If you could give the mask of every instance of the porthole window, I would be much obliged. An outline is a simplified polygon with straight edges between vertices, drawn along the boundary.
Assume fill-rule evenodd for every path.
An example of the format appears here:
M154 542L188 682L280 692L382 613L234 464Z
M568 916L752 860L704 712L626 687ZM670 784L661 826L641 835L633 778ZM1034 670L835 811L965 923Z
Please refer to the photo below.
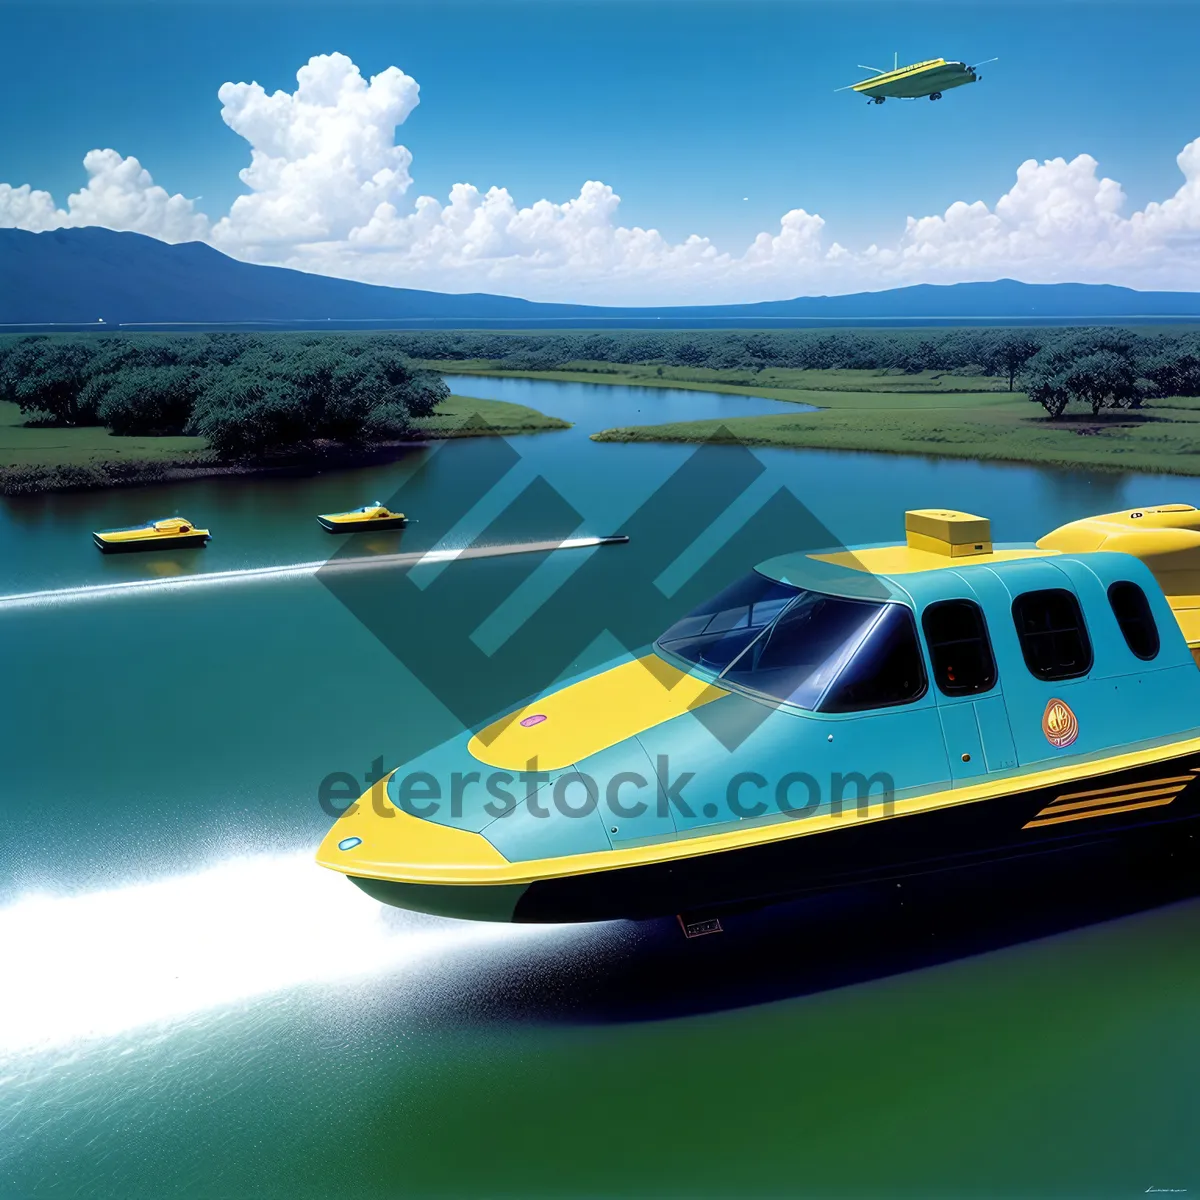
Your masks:
M929 648L935 682L944 695L953 696L981 693L991 689L996 681L996 668L983 613L978 604L963 598L932 603L924 611L922 625Z
M1016 630L1026 665L1036 678L1046 681L1062 680L1086 675L1093 662L1091 645L1077 598L1066 589L1047 589L1022 594L1013 601L1012 610Z
M1108 589L1109 602L1130 651L1141 660L1152 660L1157 656L1160 648L1160 638L1148 601L1141 587L1131 581L1120 581L1112 584Z

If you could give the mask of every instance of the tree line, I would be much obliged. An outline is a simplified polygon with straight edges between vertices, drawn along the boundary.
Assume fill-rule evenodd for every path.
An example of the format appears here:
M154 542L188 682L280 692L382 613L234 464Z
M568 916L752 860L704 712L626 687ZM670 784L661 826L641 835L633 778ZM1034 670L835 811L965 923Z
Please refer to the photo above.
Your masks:
M614 364L756 372L770 368L932 371L1000 377L1058 418L1071 403L1103 408L1136 408L1148 399L1200 395L1200 333L1190 330L1145 332L1104 327L1076 329L1020 329L538 332L441 331L380 333L152 334L29 335L0 338L0 397L15 401L33 421L64 425L103 425L116 434L192 434L206 437L218 454L242 458L322 440L365 444L404 437L449 394L440 375L413 362L484 363L515 370L588 369Z
M450 392L438 373L416 368L395 342L379 338L277 335L190 334L186 335L30 336L0 342L0 397L16 402L34 422L66 426L103 425L116 435L203 435L218 454L242 459L328 440L350 444L370 444L404 437L412 431L414 420L431 414Z
M1001 377L1010 390L1021 389L1052 416L1060 416L1070 402L1084 403L1096 411L1106 407L1137 407L1144 399L1200 395L1200 332L1190 329L1144 332L1110 327L1037 329L992 328L930 330L639 331L516 333L453 331L395 334L414 358L447 362L484 361L515 370L549 370L608 363L656 365L729 371L761 371L768 368L888 370L914 374L926 371Z
M1200 337L1193 333L1147 336L1120 329L1093 329L1069 332L1040 346L1021 368L1021 386L1031 401L1041 404L1052 418L1061 416L1071 402L1086 404L1095 415L1105 408L1138 409L1146 399L1200 396Z
M849 369L918 372L929 370L1004 376L1012 386L1023 363L1042 346L1038 331L983 329L893 330L643 331L514 333L475 331L437 331L397 334L413 358L451 362L484 360L519 370L547 370L579 364L642 364L729 371L759 371L769 368L821 370Z

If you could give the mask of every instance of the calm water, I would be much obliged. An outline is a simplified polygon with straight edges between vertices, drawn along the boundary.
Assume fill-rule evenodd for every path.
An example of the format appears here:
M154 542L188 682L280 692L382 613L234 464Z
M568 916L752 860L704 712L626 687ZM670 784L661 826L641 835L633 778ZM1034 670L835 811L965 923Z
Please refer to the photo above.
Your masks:
M453 716L319 578L289 578L0 609L3 789L0 793L0 1196L349 1196L578 1194L1112 1196L1200 1186L1195 1068L1200 1048L1200 917L1194 864L1118 856L883 889L736 919L725 935L683 944L670 922L557 929L476 926L384 910L308 860L330 820L317 803L318 782L332 770L363 776L377 756L389 767L458 728ZM570 431L510 439L518 461L483 504L450 522L495 446L452 441L384 467L289 479L220 481L3 502L0 515L4 594L325 559L336 545L311 516L400 493L416 525L357 547L361 554L448 544L557 535L553 503L511 504L540 475L576 511L580 533L639 532L670 547L745 463L745 451L718 447L706 482L641 507L693 454L691 447L593 444L586 434L611 425L775 411L777 403L693 392L475 378L450 380L456 392L519 401L577 422ZM672 570L684 575L757 513L785 485L836 538L849 543L899 537L905 508L946 504L991 516L996 540L1028 539L1077 516L1138 504L1200 501L1200 480L1107 475L869 455L762 452L762 473ZM591 554L606 555L606 575L579 627L600 630L626 584L632 546L453 565L483 610L499 610L479 640L497 642ZM90 547L89 530L179 512L213 528L215 540L202 553L105 559ZM400 635L436 641L462 634L465 609L450 607ZM598 663L620 648L610 634L588 635L570 665ZM387 572L361 585L387 610Z

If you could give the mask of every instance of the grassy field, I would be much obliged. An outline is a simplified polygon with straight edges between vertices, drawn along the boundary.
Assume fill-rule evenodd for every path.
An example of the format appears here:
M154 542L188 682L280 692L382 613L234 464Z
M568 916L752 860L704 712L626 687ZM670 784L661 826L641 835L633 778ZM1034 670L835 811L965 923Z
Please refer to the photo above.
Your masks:
M615 383L716 391L811 404L819 411L607 429L591 434L598 441L702 441L717 438L764 446L871 451L986 460L1018 461L1075 467L1200 475L1200 399L1159 400L1139 412L1073 413L1054 421L1000 379L927 372L913 376L884 371L716 370L635 366L594 363L567 364L573 369L542 372L505 370L486 362L456 363L427 363L449 373L470 373L589 383ZM94 485L103 486L105 466L114 478L171 467L201 467L213 461L202 438L116 438L101 428L27 428L16 405L0 403L0 491L6 478L41 471L100 471ZM523 405L453 395L434 416L420 423L420 434L436 438L483 432L507 435L566 428L568 423ZM488 427L462 428L475 413ZM593 428L604 425L601 401Z
M203 437L116 437L102 427L61 428L28 426L16 403L0 402L0 494L25 494L60 488L100 487L149 481L171 475L232 473L210 451ZM486 434L507 435L568 428L569 423L519 404L451 395L433 416L418 422L418 437L440 438Z
M701 441L713 439L776 447L857 450L990 460L1005 460L1076 467L1200 475L1200 399L1161 400L1139 412L1073 413L1052 421L1020 395L959 395L948 405L944 395L894 394L881 404L881 395L826 394L825 400L808 400L824 407L821 412L773 415L605 430L592 436L598 441Z
M24 416L15 403L0 402L0 469L33 466L79 466L122 461L154 461L174 463L207 456L207 444L204 439L192 437L119 437L111 435L102 427L59 428L26 426Z
M569 428L571 423L546 414L527 406L510 402L451 395L439 408L434 416L420 420L417 425L421 432L431 437L454 437L486 432L499 435L519 434ZM470 420L478 416L486 425L486 430Z
M0 402L0 468L37 465L55 466L127 461L158 461L176 464L207 456L207 442L199 437L116 437L102 427L59 428L26 426L24 416L15 403ZM433 417L418 422L421 433L431 437L456 436L472 414L478 414L493 433L512 434L570 427L568 423L519 404L451 395Z
M724 371L670 367L622 366L601 363L569 364L574 369L539 372L503 370L485 362L442 364L443 371L598 383L603 382L697 389L758 396L813 405L822 411L605 429L591 435L596 441L731 441L772 447L852 450L1036 463L1072 467L1200 475L1200 397L1153 401L1140 411L1107 411L1094 418L1090 412L1071 412L1054 421L1019 392L1008 392L1006 379L927 372L910 375L889 371L810 371L783 369Z

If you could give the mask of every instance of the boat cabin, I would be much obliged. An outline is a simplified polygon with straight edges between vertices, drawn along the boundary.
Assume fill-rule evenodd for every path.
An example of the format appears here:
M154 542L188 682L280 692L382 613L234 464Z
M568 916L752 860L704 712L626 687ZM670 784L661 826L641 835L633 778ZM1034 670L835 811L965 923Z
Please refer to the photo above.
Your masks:
M1183 505L1100 516L1063 526L1031 545L994 544L987 519L948 510L909 511L903 544L791 553L769 560L664 631L651 654L586 674L474 733L466 731L388 777L389 812L358 804L328 834L318 859L384 902L450 915L520 921L598 920L771 903L786 897L1122 836L1154 837L1200 816L1200 512ZM492 784L519 780L527 790L498 811ZM424 804L434 783L449 805ZM484 787L483 767L499 769Z
M1175 740L1200 726L1200 674L1192 648L1200 639L1200 512L1186 505L1094 518L1061 528L1034 545L993 545L987 519L943 509L907 512L905 543L822 553L795 553L772 559L663 633L655 647L665 659L723 688L818 721L821 736L847 752L821 755L842 770L888 770L901 793L939 783L974 784L988 777Z

